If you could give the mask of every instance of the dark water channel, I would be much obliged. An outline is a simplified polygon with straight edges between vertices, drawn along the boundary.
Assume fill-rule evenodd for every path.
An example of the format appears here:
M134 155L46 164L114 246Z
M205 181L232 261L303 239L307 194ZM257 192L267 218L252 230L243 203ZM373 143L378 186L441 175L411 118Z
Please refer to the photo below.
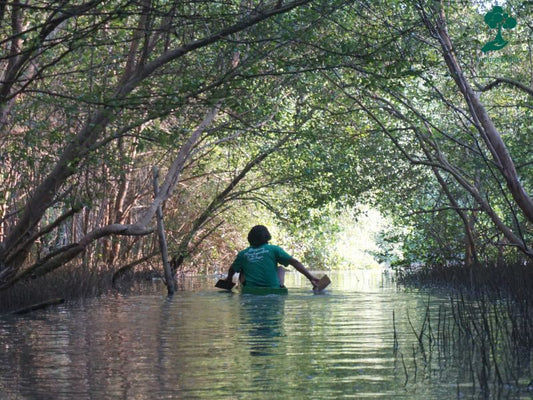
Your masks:
M212 289L216 277L191 278L194 289L180 291L171 299L166 298L163 287L156 285L149 294L111 295L84 302L64 305L22 316L0 318L0 399L285 399L425 399L487 398L452 359L439 368L419 358L416 338L411 327L419 325L428 306L428 293L398 289L387 275L377 271L360 271L343 274L331 274L333 284L324 294L316 295L295 275L288 275L289 296L261 296L228 294ZM489 395L490 398L530 398L528 391L515 392L508 390ZM447 301L445 297L432 296L432 305ZM397 322L393 326L393 310Z

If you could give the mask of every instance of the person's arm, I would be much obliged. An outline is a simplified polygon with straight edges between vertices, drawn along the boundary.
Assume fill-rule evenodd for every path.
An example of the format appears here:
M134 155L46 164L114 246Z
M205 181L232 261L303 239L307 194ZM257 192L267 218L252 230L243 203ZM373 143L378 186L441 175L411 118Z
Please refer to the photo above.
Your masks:
M313 286L317 286L319 279L310 273L301 262L294 258L289 259L289 264L293 266L296 270L303 274L312 284Z
M230 266L226 280L227 281L232 282L234 274L236 273L232 266Z

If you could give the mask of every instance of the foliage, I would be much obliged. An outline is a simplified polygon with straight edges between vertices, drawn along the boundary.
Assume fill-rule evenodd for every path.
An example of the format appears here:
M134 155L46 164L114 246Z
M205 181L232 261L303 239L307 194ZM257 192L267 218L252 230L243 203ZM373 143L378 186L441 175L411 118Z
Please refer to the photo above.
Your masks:
M378 242L380 233L387 229L391 229L390 223L377 210L361 205L356 207L331 203L318 209L308 210L309 216L302 224L277 225L274 237L288 249L296 258L300 259L313 270L341 270L361 268L374 268L380 266Z
M0 26L6 34L0 45L0 286L27 275L45 274L66 264L117 267L153 253L157 246L150 232L154 207L163 202L171 250L175 258L186 257L184 270L219 270L241 243L235 243L259 217L278 223L283 241L310 264L329 268L373 263L362 260L371 244L358 251L357 259L348 258L343 235L370 239L382 225L361 237L361 213L378 211L395 226L384 226L380 249L371 248L381 262L409 264L440 264L481 262L514 256L532 257L533 222L528 212L533 184L530 135L532 114L530 20L526 4L515 0L490 12L470 2L295 0L288 2L180 2L115 0L17 6L17 1L2 8ZM506 28L507 46L486 55L481 48L492 36L482 16L486 13L490 27ZM160 198L152 199L151 166L157 165L165 176ZM269 211L271 216L257 215L259 208ZM493 147L488 135L500 141ZM363 203L368 209L355 211Z

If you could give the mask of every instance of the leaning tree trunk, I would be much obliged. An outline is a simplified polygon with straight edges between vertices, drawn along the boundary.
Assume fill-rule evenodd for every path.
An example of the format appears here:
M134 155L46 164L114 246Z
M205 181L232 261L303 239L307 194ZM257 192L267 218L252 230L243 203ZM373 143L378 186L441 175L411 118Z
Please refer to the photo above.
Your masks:
M136 88L164 66L193 52L214 44L270 18L290 11L311 2L313 0L294 0L284 3L270 4L257 13L245 16L241 20L214 33L198 39L192 40L152 58L147 58L144 51L131 74L123 74L123 79L118 83L106 104L94 112L73 140L65 146L51 171L32 192L15 226L7 232L4 240L0 245L0 286L10 285L18 279L17 275L27 259L38 237L38 226L46 211L55 201L68 179L75 174L79 165L92 150L94 144L101 140L105 129L116 116L117 112L116 104L121 104ZM160 190L160 194L137 223L131 225L113 224L95 229L59 254L51 255L41 270L46 271L72 259L82 252L91 241L113 234L132 235L146 234L149 230L146 228L162 201L169 196L179 177L179 173L168 175ZM26 62L39 49L31 48L20 54L4 75L4 82L0 84L0 114L10 99L16 96L12 93L13 85ZM81 14L100 2L96 0L62 13L49 24L44 26L39 36L44 39L65 20L73 16ZM149 40L145 51L150 51L153 44Z
M508 189L517 205L523 213L529 222L533 223L533 200L528 194L520 182L515 165L506 145L501 136L480 100L479 96L474 91L466 78L454 52L452 43L446 27L444 11L441 6L437 18L436 23L433 25L426 14L423 12L423 19L427 27L438 39L441 46L444 59L453 78L457 86L465 99L476 128L492 156L495 163L505 180Z

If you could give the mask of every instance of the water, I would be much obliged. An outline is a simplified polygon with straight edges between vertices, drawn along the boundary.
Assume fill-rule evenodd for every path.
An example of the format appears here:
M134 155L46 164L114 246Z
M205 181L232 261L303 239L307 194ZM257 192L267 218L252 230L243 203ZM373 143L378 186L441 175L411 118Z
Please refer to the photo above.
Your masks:
M432 370L432 366L415 365L420 356L414 355L417 341L406 318L415 326L422 320L428 299L427 293L400 290L379 272L361 272L331 275L333 283L324 294L315 295L297 275L288 275L289 296L234 295L213 289L215 278L195 278L194 290L182 290L169 300L161 286L155 293L139 295L110 295L81 303L68 304L24 316L0 318L0 399L236 399L425 399L483 398L465 375L454 369L452 361L447 371ZM504 398L528 398L528 393L503 392ZM395 327L398 343L404 361L395 350ZM393 310L397 322L393 326ZM438 296L432 299L438 304Z

